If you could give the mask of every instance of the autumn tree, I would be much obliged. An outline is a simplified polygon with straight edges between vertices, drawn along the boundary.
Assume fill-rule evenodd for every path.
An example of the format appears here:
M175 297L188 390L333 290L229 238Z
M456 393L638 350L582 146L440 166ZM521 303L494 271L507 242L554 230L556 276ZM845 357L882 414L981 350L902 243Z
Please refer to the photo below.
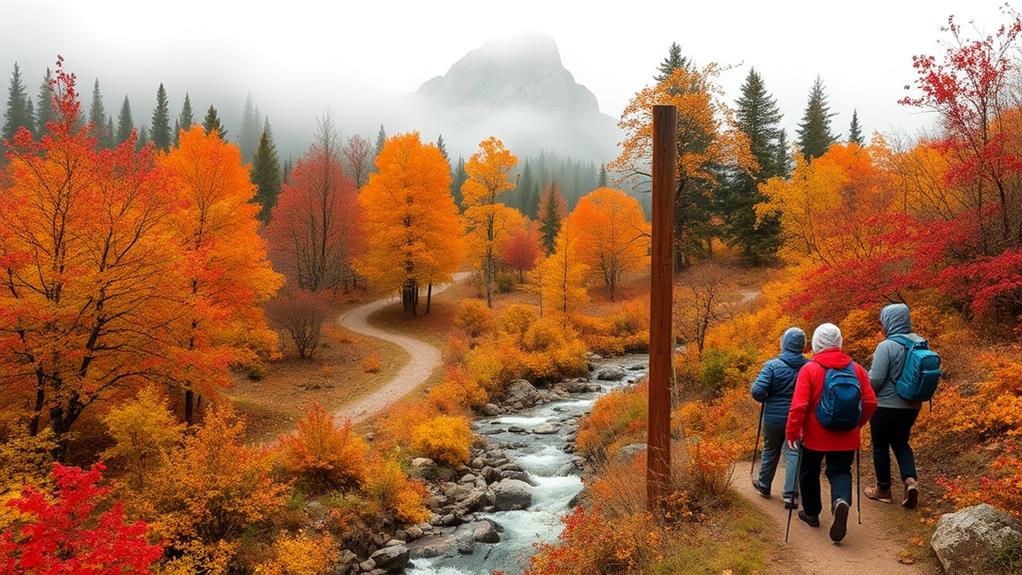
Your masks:
M293 288L286 288L266 304L266 312L273 326L287 335L295 353L301 359L311 358L319 347L322 326L328 317L330 310L324 294Z
M259 220L264 224L268 222L273 208L276 204L281 188L280 163L270 126L267 119L253 161L251 175L252 183L258 188L254 200L260 205Z
M565 224L575 239L574 247L580 259L586 263L590 278L602 283L607 290L610 300L614 301L620 281L625 274L640 271L648 265L650 227L637 200L616 189L600 188L584 196L568 218Z
M680 268L688 264L692 256L707 252L710 241L714 234L711 215L724 167L733 170L751 170L756 164L749 150L748 138L734 124L732 112L721 100L722 92L717 82L719 68L713 64L699 70L687 66L679 67L657 84L639 91L623 112L619 125L625 132L621 155L610 165L626 178L649 179L652 156L652 111L655 104L674 105L678 111L676 216L675 220L676 266Z
M166 151L170 148L172 140L169 106L166 90L161 82L158 88L156 96L156 105L152 113L151 124L149 135L158 151Z
M537 218L547 255L552 253L555 247L557 236L561 228L562 223L567 214L566 202L556 182L550 182L545 188L540 198L537 210Z
M39 575L60 573L81 574L147 573L163 552L162 546L148 542L149 527L142 521L128 522L120 502L107 506L104 501L110 489L98 486L105 466L97 464L87 471L74 467L58 465L53 468L54 494L45 493L34 486L26 487L19 497L7 503L19 513L16 521L0 533L0 573Z
M837 114L830 111L822 80L818 75L811 88L805 110L797 130L799 148L804 158L808 160L823 155L831 145L838 141L839 137L833 134L831 130L831 118Z
M185 390L185 420L192 423L192 399L195 391L209 393L230 384L223 364L242 364L255 362L259 353L272 349L276 343L273 332L266 326L261 305L277 291L283 279L271 269L264 243L258 232L258 206L251 203L256 191L242 162L238 148L196 126L181 134L179 147L160 159L186 207L177 219L181 235L180 250L190 263L186 273L188 311L174 326L178 344L190 361L178 361L176 378Z
M513 232L503 246L501 257L506 264L519 273L519 281L525 283L525 273L531 271L536 265L542 249L542 237L535 223L528 222Z
M4 114L3 128L0 132L0 139L10 142L14 142L14 137L20 127L24 127L31 131L34 126L34 119L30 111L30 101L21 74L19 65L15 63L8 90L7 104Z
M566 328L570 318L580 306L589 301L585 283L588 267L579 261L576 248L576 241L568 227L563 227L556 238L554 252L540 265L542 269L538 275L542 282L540 287L544 313L548 311L555 317L560 319L562 326Z
M370 167L372 151L368 140L362 136L357 134L348 138L344 147L342 153L347 165L348 170L352 176L356 189L361 189L366 182Z
M148 386L141 389L133 399L114 407L104 416L103 421L114 444L103 452L103 456L111 460L123 462L131 489L140 492L145 488L147 479L157 467L161 465L167 452L180 441L184 427L177 423L167 405L167 398L154 386Z
M510 178L511 170L517 165L517 159L497 138L491 137L480 143L480 150L472 155L466 165L468 179L462 186L464 217L470 232L475 239L473 250L478 255L485 281L487 305L492 308L492 297L496 260L499 253L499 243L510 235L514 228L515 216L509 212L514 211L499 201L501 194L516 188Z
M720 323L733 316L738 309L739 295L733 282L730 278L730 271L714 263L708 263L687 271L680 281L682 290L675 302L674 327L675 334L688 344L693 344L701 356L705 348L706 337L711 327Z
M447 163L434 145L421 143L418 133L397 135L386 142L375 161L377 173L372 174L359 196L359 202L365 214L367 236L374 238L358 265L361 272L384 289L400 290L405 313L415 316L417 312L420 285L449 281L461 263L463 253L462 224L450 193L450 171Z
M316 140L296 165L288 183L283 185L267 231L274 260L296 288L312 291L347 289L354 276L353 262L363 253L365 241L362 210L353 181L345 174L341 161L340 139L330 117L321 119Z

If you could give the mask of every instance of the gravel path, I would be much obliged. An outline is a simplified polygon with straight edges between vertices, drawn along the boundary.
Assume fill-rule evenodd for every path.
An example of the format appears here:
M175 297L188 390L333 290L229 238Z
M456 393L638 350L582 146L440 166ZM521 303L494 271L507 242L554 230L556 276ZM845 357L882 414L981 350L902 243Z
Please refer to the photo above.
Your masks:
M340 325L356 333L390 342L400 347L409 354L410 360L391 379L371 393L339 408L333 413L338 420L350 419L355 424L378 413L417 388L441 365L442 355L439 349L423 341L407 335L394 333L369 325L368 318L375 312L400 300L395 296L377 300L351 310L339 319ZM454 273L454 282L459 282L468 277L469 272ZM450 287L450 283L433 287L434 296Z

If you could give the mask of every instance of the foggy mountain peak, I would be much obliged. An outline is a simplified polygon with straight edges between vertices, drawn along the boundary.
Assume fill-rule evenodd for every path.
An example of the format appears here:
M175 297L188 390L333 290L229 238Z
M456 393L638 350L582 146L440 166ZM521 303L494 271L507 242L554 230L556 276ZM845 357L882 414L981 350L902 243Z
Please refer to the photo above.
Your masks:
M618 137L614 119L600 112L596 97L588 88L576 82L571 72L564 67L555 40L548 35L536 32L521 32L505 38L492 39L468 53L452 65L445 75L432 78L420 87L412 97L428 114L441 120L443 133L472 132L465 144L470 145L471 139L490 134L500 134L511 144L523 151L558 150L601 161L611 157Z

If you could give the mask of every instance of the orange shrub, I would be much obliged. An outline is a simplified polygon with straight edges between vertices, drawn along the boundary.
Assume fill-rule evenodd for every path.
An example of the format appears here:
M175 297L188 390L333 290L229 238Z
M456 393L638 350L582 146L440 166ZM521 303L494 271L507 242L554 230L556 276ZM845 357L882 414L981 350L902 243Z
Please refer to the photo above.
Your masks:
M468 460L470 447L474 439L468 419L462 416L440 415L432 418L415 426L412 432L412 449L416 455L426 457L453 466L463 464Z
M441 413L450 414L464 413L469 408L479 407L485 404L488 398L485 390L480 386L461 368L452 366L447 369L443 379L429 390L428 399Z
M719 500L727 495L732 483L734 465L741 454L741 447L736 441L721 441L705 435L700 437L693 437L689 439L688 446L689 461L688 470L691 480L693 495L704 501L715 501Z
M870 309L852 310L839 324L843 338L843 350L847 353L856 361L865 366L869 366L869 360L876 346L884 337L878 311Z
M494 330L495 324L490 310L484 301L477 299L465 299L460 302L454 321L455 326L465 332L468 337L473 338L479 337Z
M368 447L362 438L353 433L350 421L338 428L333 417L321 405L316 405L298 424L297 432L293 435L286 435L281 438L281 458L285 470L298 476L315 489L348 488L355 487L367 479Z
M578 506L573 513L563 519L565 527L557 544L538 546L537 552L532 558L526 575L599 575L640 573L650 563L661 558L666 537L660 528L644 512L615 517L609 520L597 510L590 511Z
M511 337L520 345L527 331L539 317L537 308L533 306L521 304L512 304L505 309L500 320L500 324L501 332Z
M413 441L413 431L418 425L427 421L437 414L436 408L429 402L416 399L402 401L389 408L385 413L379 423L379 433L375 442L386 448L395 447L402 449L408 449Z
M613 457L622 446L643 441L648 419L648 385L644 382L634 389L614 391L598 399L589 415L582 419L575 444L577 450L593 458L600 459Z
M271 558L255 567L255 575L324 575L331 572L337 552L336 544L329 534L314 538L302 533L295 534L281 533L273 541Z
M946 491L944 498L953 503L956 509L985 502L1005 510L1022 519L1022 459L1022 444L1008 441L1005 445L1003 454L994 460L988 471L979 477L957 477L953 479L942 478L937 481Z
M373 503L378 507L379 511L393 516L403 524L413 524L425 521L431 516L425 505L428 494L425 487L421 482L409 479L397 461L392 459L379 464L372 469L364 485L365 492Z
M363 369L365 373L376 373L380 371L382 367L382 362L378 353L375 350L368 353L363 359Z
M979 384L980 397L984 404L981 418L982 432L991 437L1002 434L1012 437L1022 436L1022 349L1010 348L994 353L983 354L979 357L981 363L988 367L988 379Z

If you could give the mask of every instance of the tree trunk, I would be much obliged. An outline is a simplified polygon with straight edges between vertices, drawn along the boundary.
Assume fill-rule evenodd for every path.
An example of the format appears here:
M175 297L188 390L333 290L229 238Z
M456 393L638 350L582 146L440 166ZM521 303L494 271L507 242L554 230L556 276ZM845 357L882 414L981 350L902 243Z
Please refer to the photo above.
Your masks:
M185 389L184 406L184 417L186 425L191 425L193 422L193 404L194 392L190 389Z
M416 282L413 280L408 280L402 287L402 301L404 312L411 317L416 317L416 313L418 292Z
M425 314L429 315L431 308L432 282L429 282L427 290L427 300Z

